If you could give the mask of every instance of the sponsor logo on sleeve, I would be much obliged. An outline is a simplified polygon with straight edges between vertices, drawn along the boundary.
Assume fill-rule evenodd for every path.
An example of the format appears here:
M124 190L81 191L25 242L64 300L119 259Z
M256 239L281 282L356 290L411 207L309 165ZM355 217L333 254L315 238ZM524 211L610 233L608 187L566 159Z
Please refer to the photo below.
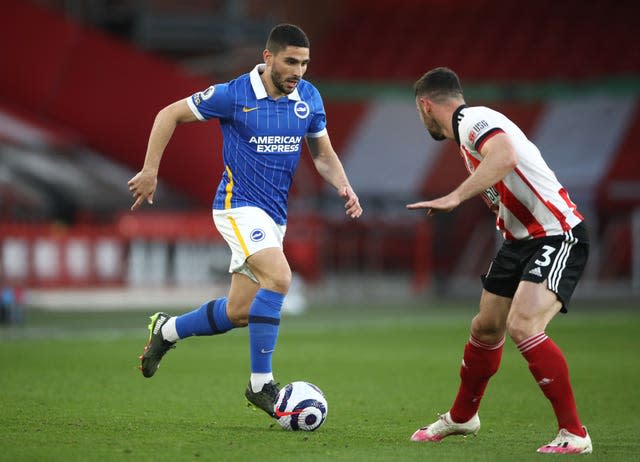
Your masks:
M202 92L202 98L203 100L207 100L213 95L215 91L215 87L213 86L211 86Z
M481 120L472 126L471 130L469 133L468 137L470 144L474 144L479 135L489 127L489 123L485 120Z
M195 105L198 106L204 101L208 99L213 95L215 91L215 86L211 86L209 87L203 91L194 94L192 98Z

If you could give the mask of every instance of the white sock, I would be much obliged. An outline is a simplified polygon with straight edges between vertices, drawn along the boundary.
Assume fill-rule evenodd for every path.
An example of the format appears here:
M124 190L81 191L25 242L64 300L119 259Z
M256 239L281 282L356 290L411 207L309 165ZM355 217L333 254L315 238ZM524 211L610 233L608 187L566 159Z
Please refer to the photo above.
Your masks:
M168 321L162 326L161 330L164 340L171 342L176 342L179 338L176 328L176 317L170 317Z
M269 382L274 380L272 372L268 373L251 373L250 381L253 392L257 392L261 391L264 385Z

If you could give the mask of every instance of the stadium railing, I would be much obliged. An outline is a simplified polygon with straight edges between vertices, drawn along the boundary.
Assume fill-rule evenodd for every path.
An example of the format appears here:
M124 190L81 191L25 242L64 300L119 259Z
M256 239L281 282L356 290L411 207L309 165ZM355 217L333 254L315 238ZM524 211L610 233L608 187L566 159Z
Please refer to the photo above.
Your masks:
M71 226L52 223L0 223L0 280L7 286L33 288L148 287L173 286L178 287L201 286L228 278L229 249L214 228L209 214L200 212L143 212L134 214L124 212L109 224L86 224ZM417 222L391 223L380 220L357 222L342 220L328 220L319 215L297 215L289 220L285 248L292 270L310 284L320 283L326 275L354 274L365 276L369 274L404 274L415 292L424 291L430 287L432 268L432 248L431 225L425 221Z

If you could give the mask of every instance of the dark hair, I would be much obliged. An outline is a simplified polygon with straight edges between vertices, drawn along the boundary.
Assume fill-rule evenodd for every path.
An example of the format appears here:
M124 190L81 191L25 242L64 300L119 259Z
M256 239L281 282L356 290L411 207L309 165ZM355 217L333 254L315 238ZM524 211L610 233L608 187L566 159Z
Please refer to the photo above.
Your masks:
M462 97L463 93L461 85L457 75L451 69L444 67L438 67L429 71L416 81L414 85L415 96L427 96L435 100L440 100L450 98Z
M267 40L266 48L274 54L276 54L288 46L308 48L310 47L309 41L305 33L297 26L290 24L279 24L272 29Z

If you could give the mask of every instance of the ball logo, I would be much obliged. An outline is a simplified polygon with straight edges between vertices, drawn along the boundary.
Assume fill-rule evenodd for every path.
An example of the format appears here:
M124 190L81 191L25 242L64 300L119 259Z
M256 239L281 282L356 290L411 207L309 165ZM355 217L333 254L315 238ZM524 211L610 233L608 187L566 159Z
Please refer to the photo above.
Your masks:
M284 430L293 431L314 431L321 427L326 419L328 411L328 403L326 398L320 389L316 386L310 383L302 381L297 381L288 384L278 392L274 408L274 412L278 423Z
M251 240L255 242L259 242L265 238L265 232L261 229L258 228L251 231L250 236Z
M297 117L301 119L305 119L309 116L310 112L310 109L307 103L303 101L297 101L294 106L294 112Z

